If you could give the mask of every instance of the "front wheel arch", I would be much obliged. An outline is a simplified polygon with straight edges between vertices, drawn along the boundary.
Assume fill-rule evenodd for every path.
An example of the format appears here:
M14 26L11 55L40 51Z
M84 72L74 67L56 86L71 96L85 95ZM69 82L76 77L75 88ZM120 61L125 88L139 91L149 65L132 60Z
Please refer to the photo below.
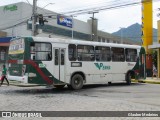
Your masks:
M77 75L82 77L82 83L86 83L86 77L84 73L80 71L75 71L77 72L74 72L71 76L69 84L67 84L68 88L71 89L80 89L84 86L82 84L82 87L78 88L74 88L73 85L73 78L76 74Z
M86 77L84 73L80 71L79 71L72 73L70 80L70 85L71 83L72 77L77 74L81 75L83 78L85 84L86 82Z
M78 74L75 74L71 79L70 87L75 90L81 89L83 86L84 81L82 75Z

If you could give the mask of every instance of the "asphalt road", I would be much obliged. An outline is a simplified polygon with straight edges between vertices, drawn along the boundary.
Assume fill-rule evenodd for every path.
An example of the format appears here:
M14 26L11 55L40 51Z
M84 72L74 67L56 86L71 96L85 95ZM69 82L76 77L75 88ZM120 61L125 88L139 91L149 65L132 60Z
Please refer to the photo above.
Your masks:
M83 87L83 89L79 90L69 90L66 86L65 88L61 90L57 90L56 88L51 89L44 86L30 87L26 87L8 86L4 85L0 87L0 111L160 111L160 85L158 84L133 83L129 86L124 84L98 85L88 85ZM157 119L158 120L159 118L155 118L149 117L151 118L141 118L142 120L145 119L149 119L147 120L153 119L153 120ZM113 119L117 120L121 119L123 120L125 118L120 118L116 117ZM135 119L131 117L126 119L129 120ZM67 120L69 119L68 117ZM103 117L102 120L104 119ZM139 118L134 118L137 119Z

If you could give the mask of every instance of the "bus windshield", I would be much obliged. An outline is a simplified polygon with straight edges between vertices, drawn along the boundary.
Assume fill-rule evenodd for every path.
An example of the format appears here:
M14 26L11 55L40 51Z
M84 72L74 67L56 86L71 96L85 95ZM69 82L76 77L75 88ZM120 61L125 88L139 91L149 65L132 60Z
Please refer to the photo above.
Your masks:
M9 52L8 58L9 66L9 75L18 76L23 76L24 74L24 72L26 67L25 64L24 66L22 62L24 59L25 43L24 38L15 38L17 39L13 39L10 41Z
M18 39L13 40L10 42L9 53L10 54L23 54L24 52L25 44L24 43L24 39L20 38Z

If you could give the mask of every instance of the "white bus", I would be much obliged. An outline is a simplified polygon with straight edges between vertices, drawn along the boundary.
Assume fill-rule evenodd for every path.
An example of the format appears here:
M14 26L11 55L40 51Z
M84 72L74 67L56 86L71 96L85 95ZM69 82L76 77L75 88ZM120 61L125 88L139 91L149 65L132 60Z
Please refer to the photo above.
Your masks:
M104 43L87 41L66 39L55 38L35 37L24 37L20 38L16 38L11 40L9 48L9 54L8 58L9 68L9 72L8 79L13 80L19 81L25 83L44 84L53 85L58 88L63 88L66 84L69 88L76 89L81 89L84 84L103 84L120 81L125 81L128 85L131 84L131 77L141 78L145 78L145 51L143 47L135 45L120 44L110 43Z

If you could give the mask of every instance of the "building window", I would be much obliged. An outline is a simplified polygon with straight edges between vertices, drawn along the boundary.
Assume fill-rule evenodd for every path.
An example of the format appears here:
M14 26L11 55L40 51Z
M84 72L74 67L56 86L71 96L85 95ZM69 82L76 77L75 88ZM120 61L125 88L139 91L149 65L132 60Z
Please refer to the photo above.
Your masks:
M105 42L105 38L102 38L102 42Z
M101 42L101 37L98 36L98 42Z
M6 60L6 54L5 50L1 50L0 53L0 60Z

